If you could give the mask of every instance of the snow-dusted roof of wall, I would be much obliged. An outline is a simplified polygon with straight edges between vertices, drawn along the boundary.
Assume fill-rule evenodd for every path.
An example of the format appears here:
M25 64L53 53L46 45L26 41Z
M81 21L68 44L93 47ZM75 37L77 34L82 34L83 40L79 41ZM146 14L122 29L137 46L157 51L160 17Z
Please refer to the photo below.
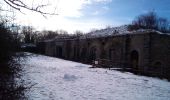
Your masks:
M81 37L82 39L85 38L93 38L102 37L111 36L119 34L129 33L128 28L128 26L126 25L118 27L110 27L103 29L90 32Z
M145 33L154 32L160 34L165 34L170 35L170 33L163 33L155 30L149 29L141 29L133 31L128 31L128 25L122 25L124 26L116 27L110 27L103 29L90 32L83 35L79 37L81 39L92 38L107 37L112 36L116 36L130 34L141 34ZM74 35L69 35L67 36L59 36L54 38L54 39L47 40L44 42L48 42L56 40L73 40L79 38Z
M160 34L166 34L170 35L170 33L164 33L151 29L141 29L133 31L128 31L128 26L127 25L123 25L125 26L115 27L109 28L111 27L104 29L98 30L91 32L88 33L80 37L82 39L89 38L93 38L104 37L115 36L129 34L140 34L154 32Z

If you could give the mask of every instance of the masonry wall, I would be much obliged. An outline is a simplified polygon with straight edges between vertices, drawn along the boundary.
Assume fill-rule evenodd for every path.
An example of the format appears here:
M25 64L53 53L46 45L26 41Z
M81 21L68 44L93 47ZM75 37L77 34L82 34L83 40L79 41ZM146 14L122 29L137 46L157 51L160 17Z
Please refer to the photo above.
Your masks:
M114 62L120 62L122 60L123 50L124 49L123 44L123 37L119 37L115 38L111 37L106 37L104 38L99 38L87 39L83 39L79 40L78 48L77 52L78 50L78 54L77 58L78 57L80 61L85 62L91 62L96 59L105 59L112 60ZM110 54L112 53L112 57ZM76 43L78 43L77 41ZM111 51L112 49L112 52Z
M150 39L149 37L149 33L145 33L147 34L140 34L130 35L130 43L128 53L128 61L129 63L133 63L131 60L132 54L134 51L138 53L138 57L137 68L138 69L142 70L146 68L145 67L149 65L149 60L150 58L148 57L149 55L150 44L149 43Z
M43 54L45 54L45 42L40 42L35 45L37 45L37 49L38 53Z
M54 48L55 46L54 41L47 41L49 42L45 42L45 54L49 56L54 56Z
M145 38L147 37L148 39L148 35L141 34L137 34L135 35L121 35L109 37L95 38L82 39L62 40L57 40L52 42L46 42L46 50L45 48L46 55L53 56L71 60L84 62L87 63L92 63L93 60L98 59L107 59L113 62L114 63L120 63L125 64L126 62L126 65L131 66L131 52L133 51L137 51L139 57L138 66L139 67L147 66L145 65L148 63L145 63L146 59L144 59L148 52L148 51L144 49L144 43L146 40ZM62 50L62 52L58 52L57 54L57 49L59 46ZM63 53L59 55L58 53ZM126 40L129 39L129 41Z
M150 66L151 68L149 69L156 71L154 72L159 72L163 75L164 75L168 77L170 77L170 35L160 34L152 34L151 37L152 41L151 42L151 55Z

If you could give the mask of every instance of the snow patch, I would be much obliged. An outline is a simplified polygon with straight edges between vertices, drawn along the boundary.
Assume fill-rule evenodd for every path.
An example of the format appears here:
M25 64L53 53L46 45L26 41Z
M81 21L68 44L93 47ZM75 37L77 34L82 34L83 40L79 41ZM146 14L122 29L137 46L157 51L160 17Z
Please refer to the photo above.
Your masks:
M29 85L36 84L30 88L26 94L28 96L28 100L128 100L143 100L169 100L170 96L170 83L166 80L162 80L155 78L143 76L134 75L130 73L124 73L114 70L110 70L99 68L88 68L90 65L83 64L51 57L44 56L40 55L33 54L25 58L25 59L22 63L23 72L22 79Z

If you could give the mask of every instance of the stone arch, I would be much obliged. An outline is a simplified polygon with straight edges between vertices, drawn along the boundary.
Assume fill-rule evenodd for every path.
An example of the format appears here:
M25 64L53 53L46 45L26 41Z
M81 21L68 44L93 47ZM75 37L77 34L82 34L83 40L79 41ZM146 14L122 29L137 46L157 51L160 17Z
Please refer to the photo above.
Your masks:
M62 58L63 57L62 53L63 55L63 50L62 46L56 46L56 50L55 48L56 52L56 57Z
M87 49L84 47L83 46L80 50L80 59L85 60L87 56Z
M77 49L76 44L73 48L73 53L74 59L77 58Z
M101 58L101 51L102 51L101 47L102 47L100 43L101 42L97 40L93 40L95 41L92 41L88 49L88 57L90 61L91 59L91 61L96 59Z
M133 50L132 52L131 50L130 57L130 64L132 68L137 69L138 69L139 65L139 54L137 50Z
M116 62L116 63L120 62L121 58L122 55L121 50L122 49L120 41L112 41L108 42L105 46L104 50L106 51L106 55L107 57L106 58L111 60L112 62Z
M83 48L81 48L80 52L80 56L83 57L86 55L87 50L84 46Z
M90 59L91 61L96 59L97 57L96 58L97 54L97 51L96 46L94 46L90 48Z

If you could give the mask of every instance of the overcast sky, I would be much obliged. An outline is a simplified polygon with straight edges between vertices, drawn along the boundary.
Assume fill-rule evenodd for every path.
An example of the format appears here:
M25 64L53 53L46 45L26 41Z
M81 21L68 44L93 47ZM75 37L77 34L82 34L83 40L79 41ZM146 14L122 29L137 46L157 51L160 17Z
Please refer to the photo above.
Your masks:
M41 0L45 3L47 2L52 5L49 7L44 9L44 11L49 11L58 13L60 15L54 16L47 16L47 20L40 14L25 10L21 10L26 13L24 14L16 11L16 16L17 20L14 22L16 22L23 25L31 25L38 29L39 30L45 30L43 29L50 30L54 30L61 29L65 30L69 32L73 32L76 30L80 30L84 32L88 32L92 29L97 28L97 29L104 28L107 26L118 26L126 24L128 24L137 16L141 14L145 13L149 11L153 11L153 10L160 16L170 19L170 0ZM28 4L32 4L32 0L26 0ZM34 0L34 2L37 1L38 4L40 0L35 0Z

